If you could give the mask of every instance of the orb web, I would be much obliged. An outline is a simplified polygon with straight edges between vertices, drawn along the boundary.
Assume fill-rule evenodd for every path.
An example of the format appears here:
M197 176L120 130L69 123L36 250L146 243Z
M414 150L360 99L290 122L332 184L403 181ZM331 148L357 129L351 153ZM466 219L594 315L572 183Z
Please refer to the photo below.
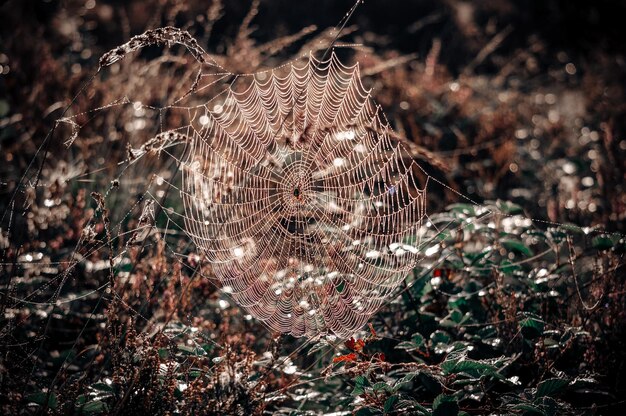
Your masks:
M419 259L418 232L425 214L426 186L420 182L419 169L395 134L361 82L358 65L345 67L333 53L330 59L321 62L310 56L305 62L246 77L218 104L207 106L193 116L190 141L182 164L183 186L181 190L187 233L208 259L223 290L252 315L277 332L310 337L326 334L348 337L364 325L413 269Z

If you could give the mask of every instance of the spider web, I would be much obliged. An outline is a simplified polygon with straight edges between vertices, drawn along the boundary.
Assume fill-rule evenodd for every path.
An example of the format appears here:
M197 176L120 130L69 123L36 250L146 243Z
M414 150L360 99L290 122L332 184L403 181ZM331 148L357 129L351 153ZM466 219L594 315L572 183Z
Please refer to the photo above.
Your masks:
M140 114L151 113L158 119L158 133L129 151L105 196L107 207L115 206L115 187L133 182L141 198L113 222L120 230L129 217L139 217L135 228L109 239L111 261L97 260L100 247L90 247L84 258L94 257L87 271L115 268L116 272L129 262L127 254L153 237L181 262L192 264L183 246L190 239L211 266L211 272L199 274L220 284L222 292L271 330L313 340L330 333L346 339L359 330L381 306L395 299L407 277L442 247L435 238L448 229L453 240L476 222L494 218L494 207L484 207L430 176L416 163L411 147L394 132L362 83L358 65L344 66L334 52L329 59L317 60L312 54L274 69L252 74L233 74L223 68L180 31L165 28L158 31L159 42L183 44L202 67L179 91L185 90L162 107L124 96L106 106L60 119L72 129L66 144L76 146L84 125L111 110L131 111L142 122ZM87 223L71 258L50 280L24 298L12 298L18 304L40 300L37 295L53 287L55 295L39 304L54 307L101 294L93 310L115 284L108 282L75 296L60 296L73 268L82 263L78 251L96 236L94 221ZM426 214L426 188L430 191L438 184L475 207L479 218L460 225L447 220L437 222ZM101 70L117 63L126 55L156 41L143 35L103 56ZM153 155L165 156L173 170L150 169ZM81 178L83 166L70 166L64 180ZM165 197L170 189L169 197L183 202L179 208L166 207ZM131 316L148 321L141 309L129 309ZM117 257L111 240L125 240ZM37 333L43 345L47 327ZM509 222L532 222L517 216ZM156 222L164 214L167 219L165 226ZM154 293L146 296L146 303L153 301ZM43 202L55 203L53 194ZM97 210L106 210L104 199ZM24 264L34 261L23 256ZM73 338L74 347L82 337Z
M206 256L225 291L254 316L275 331L309 337L327 333L348 337L361 327L416 265L419 249L405 242L417 233L425 214L426 196L416 177L417 167L401 144L394 140L360 80L358 66L344 67L334 53L328 61L318 61L312 56L301 65L291 64L284 75L273 70L268 77L253 76L241 92L230 90L222 103L196 110L189 128L191 144L182 164L185 219L188 234Z

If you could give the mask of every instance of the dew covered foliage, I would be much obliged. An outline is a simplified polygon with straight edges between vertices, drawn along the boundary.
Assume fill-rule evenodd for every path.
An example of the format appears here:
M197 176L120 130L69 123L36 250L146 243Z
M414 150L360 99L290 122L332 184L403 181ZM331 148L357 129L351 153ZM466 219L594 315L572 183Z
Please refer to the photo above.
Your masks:
M604 415L620 413L626 394L626 285L624 269L626 221L626 135L624 27L615 20L626 11L618 2L541 2L387 1L253 2L249 1L54 1L44 2L7 1L0 5L0 204L0 406L1 414L118 415L276 414L281 415L462 415L485 414L552 415ZM326 59L331 50L342 63L360 66L360 79L394 131L385 137L406 147L427 196L412 234L387 248L398 259L407 252L419 259L402 280L398 280L363 327L347 338L299 330L299 338L272 331L277 328L293 333L290 320L271 326L258 319L259 310L239 306L230 286L219 278L220 267L189 232L181 190L186 189L181 171L190 135L182 126L202 126L228 105L219 98L252 75L290 65L303 55ZM307 197L309 184L297 181L288 197L295 206ZM340 297L349 291L348 279L334 288ZM245 250L236 246L231 260L237 265ZM239 187L223 169L221 183ZM347 157L330 168L345 166ZM207 109L193 114L193 105Z

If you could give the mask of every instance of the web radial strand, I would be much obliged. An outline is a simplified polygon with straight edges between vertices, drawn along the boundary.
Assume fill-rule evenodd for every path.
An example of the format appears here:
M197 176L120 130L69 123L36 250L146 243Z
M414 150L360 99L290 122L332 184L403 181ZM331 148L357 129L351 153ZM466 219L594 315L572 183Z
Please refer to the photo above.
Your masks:
M334 55L322 63L311 57L304 63L247 78L239 90L230 90L223 102L203 111L204 125L197 129L184 159L182 196L188 233L210 262L223 290L251 314L275 331L310 337L326 334L348 337L362 327L413 269L419 259L418 230L425 215L426 191L418 179L416 165L401 143L397 142L361 82L357 66L344 67Z

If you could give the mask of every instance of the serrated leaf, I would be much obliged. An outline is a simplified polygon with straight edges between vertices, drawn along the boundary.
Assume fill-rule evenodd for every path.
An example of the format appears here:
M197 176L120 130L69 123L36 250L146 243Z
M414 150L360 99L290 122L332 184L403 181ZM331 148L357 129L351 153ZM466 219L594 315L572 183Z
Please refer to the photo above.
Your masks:
M546 396L550 396L560 391L566 387L569 383L568 379L558 378L552 378L543 381L539 383L536 391L535 398L538 398Z
M411 338L411 342L420 347L423 345L424 345L424 337L419 333L414 333Z
M433 409L432 416L457 416L459 411L459 407L457 401L453 396L449 396L444 394L440 394L440 395L436 397L433 403Z
M369 385L369 383L365 377L363 376L358 376L354 379L355 385L354 389L351 394L351 395L356 396L362 395L365 391L365 387Z
M355 387L351 393L352 396L359 396L364 394L365 392L364 387L355 386Z
M456 362L451 362L445 361L441 365L442 370L444 370L444 374L462 373L466 373L478 375L489 374L495 373L498 370L495 366L478 361L472 360L468 360L464 359Z
M397 395L393 395L389 397L388 397L384 404L383 409L384 413L388 413L392 411L394 409L395 405L398 401L399 397Z
M450 341L450 336L446 332L439 330L437 330L431 334L430 339L433 345L435 345L439 343L448 344Z
M519 323L523 337L527 339L535 339L543 333L545 323L540 319L533 316L529 316L529 317L522 319Z
M440 321L440 326L449 328L450 327L455 327L462 323L464 319L465 315L461 311L457 309L453 309L447 316Z
M378 382L372 385L372 390L376 392L381 391L391 391L391 386L384 382Z

